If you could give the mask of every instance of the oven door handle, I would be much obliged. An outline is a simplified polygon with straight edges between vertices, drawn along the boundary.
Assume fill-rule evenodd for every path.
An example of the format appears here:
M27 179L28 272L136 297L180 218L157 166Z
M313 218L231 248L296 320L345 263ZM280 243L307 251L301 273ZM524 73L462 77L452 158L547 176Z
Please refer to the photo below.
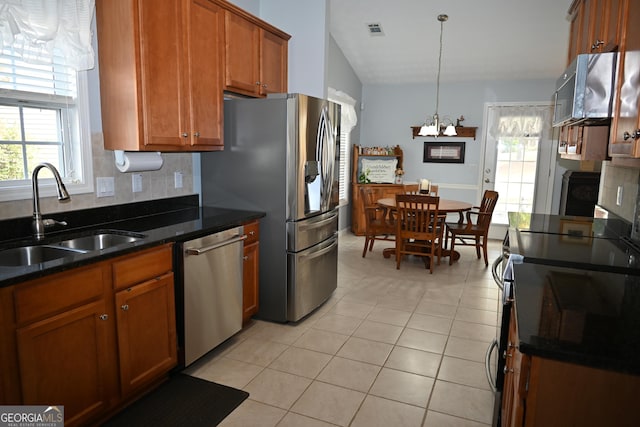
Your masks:
M495 338L487 349L485 356L485 371L488 382L493 392L497 392L497 389L494 383L493 376L491 372L491 356L494 350L498 347L498 342Z
M232 244L238 242L246 240L248 236L246 235L237 235L232 238L226 240L206 247L200 248L191 248L185 249L185 253L189 255L200 255L215 249Z
M497 285L501 290L503 290L503 286L502 279L501 275L498 273L498 269L500 265L503 261L503 257L499 255L496 259L492 264L492 270L491 268L493 278Z

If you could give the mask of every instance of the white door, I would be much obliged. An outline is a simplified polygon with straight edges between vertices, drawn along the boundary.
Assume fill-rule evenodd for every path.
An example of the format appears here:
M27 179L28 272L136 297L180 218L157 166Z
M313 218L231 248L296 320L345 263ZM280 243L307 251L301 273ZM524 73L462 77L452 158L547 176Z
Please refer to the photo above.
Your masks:
M508 212L543 213L550 213L552 198L556 151L553 146L551 122L551 105L546 103L511 104L486 104L484 125L484 160L481 172L482 194L486 190L495 190L500 194L492 218L492 225L490 229L490 238L504 238L508 224Z

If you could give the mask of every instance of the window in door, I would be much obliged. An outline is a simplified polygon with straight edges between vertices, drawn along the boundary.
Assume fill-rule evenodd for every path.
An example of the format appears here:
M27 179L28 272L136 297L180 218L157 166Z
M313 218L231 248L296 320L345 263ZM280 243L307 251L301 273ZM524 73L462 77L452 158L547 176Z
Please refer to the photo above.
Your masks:
M508 212L520 212L527 213L547 211L550 199L546 193L552 192L551 170L553 166L550 154L554 151L551 146L550 105L546 103L538 105L489 105L486 112L487 128L483 178L483 190L493 189L499 193L499 198L492 217L492 224L508 224Z

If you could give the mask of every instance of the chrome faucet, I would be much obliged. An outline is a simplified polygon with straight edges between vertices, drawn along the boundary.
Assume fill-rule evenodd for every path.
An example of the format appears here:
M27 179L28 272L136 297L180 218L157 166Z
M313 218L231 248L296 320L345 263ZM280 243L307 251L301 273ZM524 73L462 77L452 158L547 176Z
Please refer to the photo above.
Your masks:
M44 167L48 168L53 174L56 184L56 188L59 202L65 201L70 199L70 196L66 189L58 171L52 164L44 162L37 165L34 169L32 175L33 205L33 221L32 223L33 235L36 240L43 240L45 236L44 232L46 227L56 224L67 225L64 221L60 222L50 219L43 219L40 211L39 200L39 196L37 176L39 171Z

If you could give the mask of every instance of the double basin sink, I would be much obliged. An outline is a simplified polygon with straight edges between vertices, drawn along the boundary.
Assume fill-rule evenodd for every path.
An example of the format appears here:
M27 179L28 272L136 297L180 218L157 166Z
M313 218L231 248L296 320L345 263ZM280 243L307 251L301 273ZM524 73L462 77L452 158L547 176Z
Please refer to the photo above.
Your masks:
M40 245L29 245L0 250L0 267L24 267L45 262L80 254L98 251L121 245L128 244L144 239L144 235L137 233L115 230L96 230L92 234L71 238L64 237L64 240L49 243Z

